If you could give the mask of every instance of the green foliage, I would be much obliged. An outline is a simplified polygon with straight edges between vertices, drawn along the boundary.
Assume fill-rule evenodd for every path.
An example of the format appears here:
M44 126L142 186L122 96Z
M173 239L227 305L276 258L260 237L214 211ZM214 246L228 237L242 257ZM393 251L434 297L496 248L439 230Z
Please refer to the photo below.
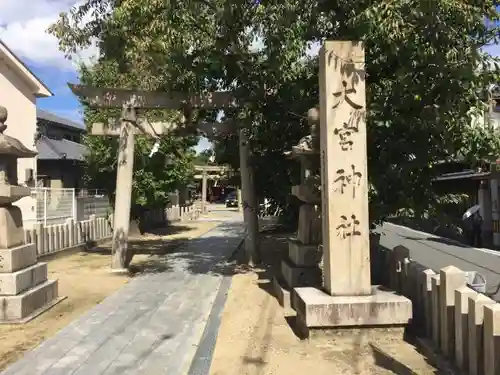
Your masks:
M210 161L211 156L212 158L213 151L210 149L206 150L204 150L197 154L194 160L195 165L208 165L213 163L211 162Z
M493 24L483 22L487 18L496 21L498 17L493 0L458 1L454 0L393 0L389 1L341 0L335 2L304 0L278 1L262 0L258 6L252 1L200 0L178 2L159 0L87 0L78 8L61 18L50 30L60 39L62 49L68 52L97 38L100 43L103 61L116 61L120 72L133 75L129 82L132 86L192 91L233 88L241 104L236 114L240 125L249 126L259 195L273 198L283 206L288 205L289 187L297 178L298 166L281 155L308 132L304 117L307 110L318 103L318 60L305 55L306 47L310 42L326 40L362 40L366 50L368 128L368 157L372 219L376 220L400 208L411 207L416 213L423 212L436 199L430 184L436 174L435 163L454 160L459 154L472 165L480 160L496 158L500 150L499 138L491 129L471 126L471 107L483 112L487 86L498 81L497 60L483 54L479 48L496 40L499 29ZM237 139L234 135L216 142L215 148L218 160L238 167ZM86 26L78 23L91 12L94 20ZM261 49L255 49L255 36L261 39ZM202 112L201 116L213 117L214 113Z

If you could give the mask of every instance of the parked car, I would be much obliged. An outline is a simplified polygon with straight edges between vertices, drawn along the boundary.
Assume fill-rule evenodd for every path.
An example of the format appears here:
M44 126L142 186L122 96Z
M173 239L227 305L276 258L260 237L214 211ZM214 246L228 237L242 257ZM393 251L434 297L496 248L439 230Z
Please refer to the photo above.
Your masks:
M236 207L238 206L238 202L236 192L234 191L232 192L231 192L226 196L225 203L226 207Z

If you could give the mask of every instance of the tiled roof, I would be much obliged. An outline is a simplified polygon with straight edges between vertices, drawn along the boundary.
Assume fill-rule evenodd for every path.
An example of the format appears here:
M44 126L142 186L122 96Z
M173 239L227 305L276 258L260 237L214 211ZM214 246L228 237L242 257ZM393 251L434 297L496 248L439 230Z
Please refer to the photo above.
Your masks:
M72 160L83 161L88 150L86 146L78 143L63 139L61 140L55 140L42 136L36 143L38 154L37 158L40 160Z
M80 131L84 132L86 131L83 124L67 119L52 113L46 111L39 108L37 108L37 119L39 119L55 123L61 126Z

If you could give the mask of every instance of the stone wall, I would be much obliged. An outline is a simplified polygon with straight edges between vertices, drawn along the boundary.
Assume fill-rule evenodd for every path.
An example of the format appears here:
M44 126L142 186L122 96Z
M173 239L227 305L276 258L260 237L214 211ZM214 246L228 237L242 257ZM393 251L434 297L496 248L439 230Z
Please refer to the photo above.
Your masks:
M391 251L375 244L372 249L373 280L411 299L413 304L413 313L412 326L421 343L446 357L452 365L457 367L465 374L482 374L489 375L500 374L500 362L498 354L500 350L500 305L487 296L472 289L468 284L468 273L454 266L449 266L439 270L432 270L410 259L408 249L399 245Z

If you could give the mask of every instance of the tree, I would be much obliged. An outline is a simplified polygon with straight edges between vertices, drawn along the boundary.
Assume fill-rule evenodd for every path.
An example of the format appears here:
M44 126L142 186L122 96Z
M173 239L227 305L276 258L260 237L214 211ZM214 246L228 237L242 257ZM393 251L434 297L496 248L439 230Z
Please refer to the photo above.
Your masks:
M63 50L69 52L96 37L100 43L103 59L118 61L121 71L134 72L141 77L142 86L182 90L233 89L241 104L235 114L240 124L249 127L260 192L286 206L290 183L297 177L297 167L281 155L308 132L304 117L307 110L318 103L317 59L306 56L306 47L312 42L327 39L363 41L366 49L368 129L371 216L375 220L404 206L423 212L435 198L430 184L436 173L434 163L453 160L460 153L471 163L496 156L500 149L499 138L491 130L471 126L472 111L482 112L486 87L498 80L498 60L482 53L479 47L497 40L498 26L484 19L497 21L496 0L465 1L445 0L396 0L375 2L366 0L340 0L335 2L304 0L282 1L204 0L179 2L152 0L89 1L62 17L51 30L59 39ZM216 152L221 159L235 165L234 136L216 142ZM91 11L95 18L85 27L77 24ZM255 48L256 36L260 38L261 49ZM200 112L199 116L215 117L213 113Z

